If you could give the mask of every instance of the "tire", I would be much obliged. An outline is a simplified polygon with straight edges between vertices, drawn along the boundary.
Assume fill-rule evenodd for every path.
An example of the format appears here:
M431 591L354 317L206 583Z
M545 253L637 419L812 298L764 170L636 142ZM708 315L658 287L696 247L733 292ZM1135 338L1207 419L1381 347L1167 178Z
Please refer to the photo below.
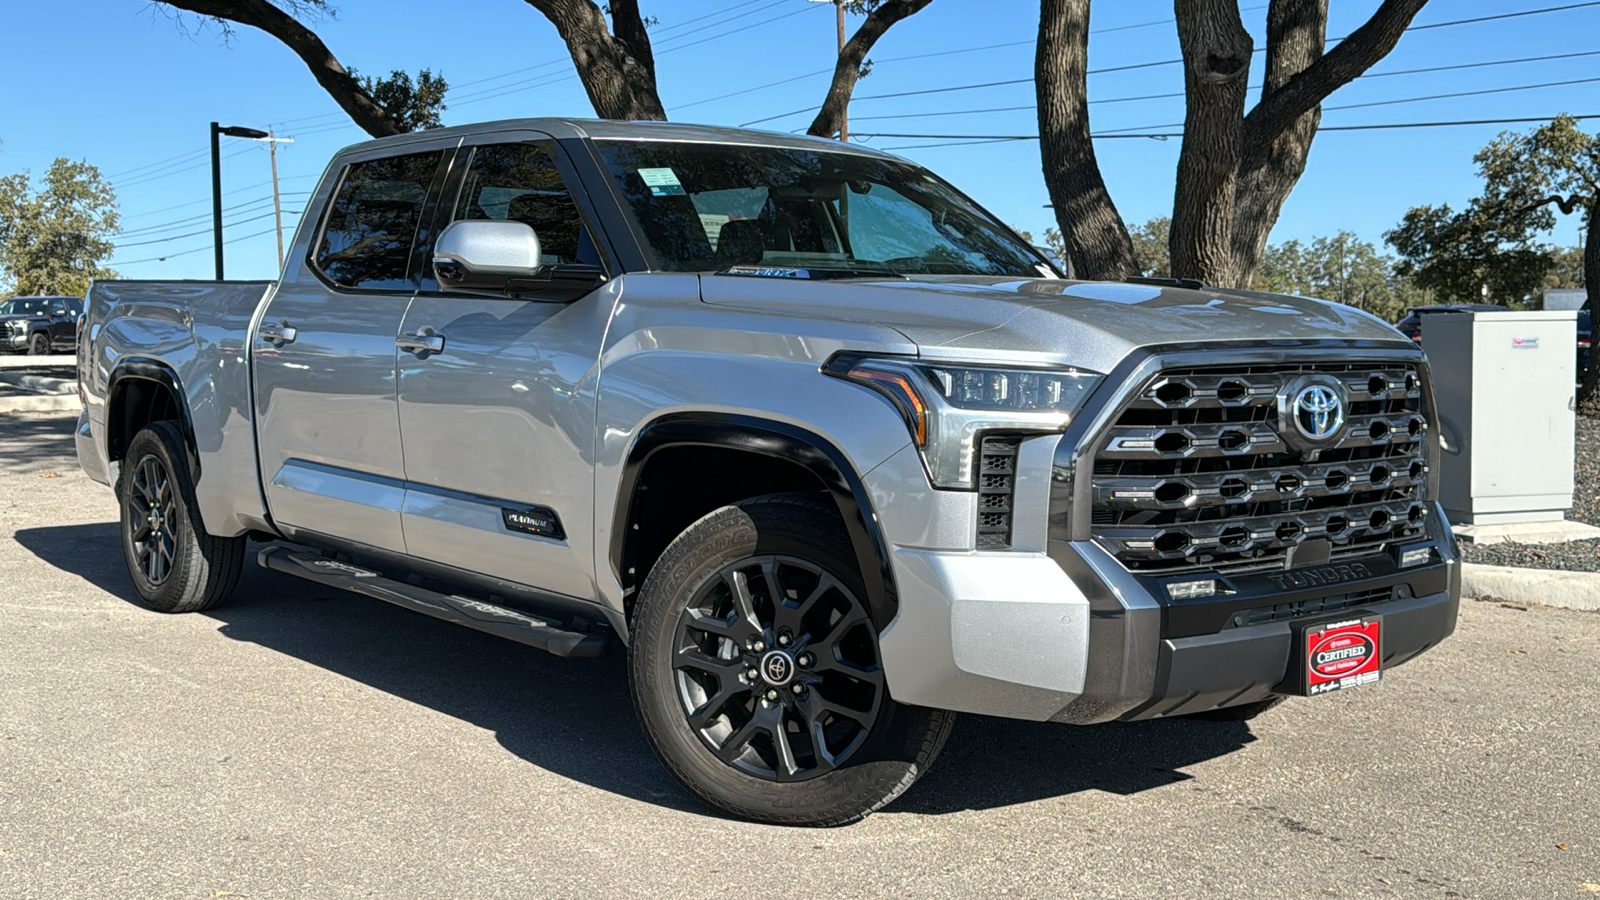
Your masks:
M156 421L139 432L131 442L122 465L116 491L121 511L121 541L129 574L141 601L152 610L171 613L194 612L214 607L232 592L241 573L247 538L217 538L206 533L199 514L183 435L174 421Z
M48 334L42 333L35 333L30 339L27 351L28 355L37 356L47 355L50 350L50 342Z
M1276 696L1263 700L1229 707L1188 714L1182 717L1199 720L1225 722L1249 721L1282 703L1287 698L1283 696Z
M952 712L897 704L889 697L862 580L842 522L831 506L803 494L773 494L722 507L697 521L670 544L646 579L635 606L629 666L633 700L643 731L660 759L677 780L709 806L735 817L771 824L830 826L855 822L897 798L924 773L942 748L956 717Z

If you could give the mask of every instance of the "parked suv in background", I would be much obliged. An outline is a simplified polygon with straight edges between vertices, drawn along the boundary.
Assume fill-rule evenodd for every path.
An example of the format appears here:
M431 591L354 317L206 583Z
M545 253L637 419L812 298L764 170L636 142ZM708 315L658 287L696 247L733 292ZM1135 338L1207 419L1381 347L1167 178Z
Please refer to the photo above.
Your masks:
M83 301L76 297L33 296L12 298L0 303L0 350L33 355L44 355L50 353L73 353L76 348L77 327L83 311Z
M239 577L249 535L266 542L260 565L573 657L626 649L634 705L650 745L686 788L720 810L774 824L838 824L870 814L909 787L936 757L958 712L1077 724L1191 715L1247 720L1284 699L1373 684L1454 631L1460 587L1456 548L1437 502L1437 441L1428 365L1420 348L1374 316L1336 303L1170 282L1091 283L1066 280L1017 234L929 170L866 147L813 138L676 124L535 119L427 131L369 142L340 152L314 192L278 282L96 282L89 294L77 450L85 472L119 492L122 550L139 597L157 611L198 611L224 600ZM1337 745L1364 725L1356 711L1333 734L1285 736ZM354 634L351 648L381 645L383 636Z

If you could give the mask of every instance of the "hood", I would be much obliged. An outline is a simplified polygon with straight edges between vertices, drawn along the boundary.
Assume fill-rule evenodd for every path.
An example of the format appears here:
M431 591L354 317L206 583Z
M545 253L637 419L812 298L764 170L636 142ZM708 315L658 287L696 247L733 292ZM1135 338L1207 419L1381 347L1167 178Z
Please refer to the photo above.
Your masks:
M0 322L17 322L15 321L29 322L40 321L47 317L35 314L19 313L17 314L0 314Z
M906 335L924 356L1067 364L1107 371L1135 348L1155 345L1324 340L1381 342L1413 346L1401 333L1375 317L1351 307L1312 299L1247 291L1060 280L917 276L906 280L848 281L706 275L701 278L703 300L708 303L890 326Z

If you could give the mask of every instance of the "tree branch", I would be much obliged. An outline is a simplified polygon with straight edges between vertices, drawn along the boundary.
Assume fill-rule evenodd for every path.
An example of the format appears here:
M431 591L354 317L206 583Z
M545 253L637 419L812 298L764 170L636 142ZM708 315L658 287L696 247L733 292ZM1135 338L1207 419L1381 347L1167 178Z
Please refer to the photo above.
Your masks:
M652 50L636 0L613 0L612 9L616 35L612 32L601 9L590 0L524 0L553 24L568 47L578 73L597 115L602 118L628 120L665 120L666 116L658 94Z
M316 80L357 125L376 138L403 133L404 129L387 113L343 66L317 35L290 15L266 0L163 0L167 5L194 13L257 28L277 39L298 55L310 70Z
M823 106L808 129L809 135L827 137L840 132L854 88L860 76L860 71L867 54L879 38L893 25L925 8L932 0L889 0L873 10L840 52L832 82Z
M1249 154L1264 152L1265 147L1291 127L1303 115L1316 107L1333 92L1356 78L1390 52L1427 0L1385 0L1369 20L1308 68L1293 77L1282 88L1267 95L1246 117L1244 125L1244 153Z

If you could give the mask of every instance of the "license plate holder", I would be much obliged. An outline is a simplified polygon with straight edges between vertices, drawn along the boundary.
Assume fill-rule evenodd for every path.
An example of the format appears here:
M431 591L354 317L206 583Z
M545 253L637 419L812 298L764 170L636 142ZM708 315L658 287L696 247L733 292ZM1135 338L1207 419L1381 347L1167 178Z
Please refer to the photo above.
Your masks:
M1314 696L1380 682L1382 674L1383 642L1383 618L1381 614L1354 612L1342 616L1299 624L1294 628L1295 662L1289 684L1302 695Z

